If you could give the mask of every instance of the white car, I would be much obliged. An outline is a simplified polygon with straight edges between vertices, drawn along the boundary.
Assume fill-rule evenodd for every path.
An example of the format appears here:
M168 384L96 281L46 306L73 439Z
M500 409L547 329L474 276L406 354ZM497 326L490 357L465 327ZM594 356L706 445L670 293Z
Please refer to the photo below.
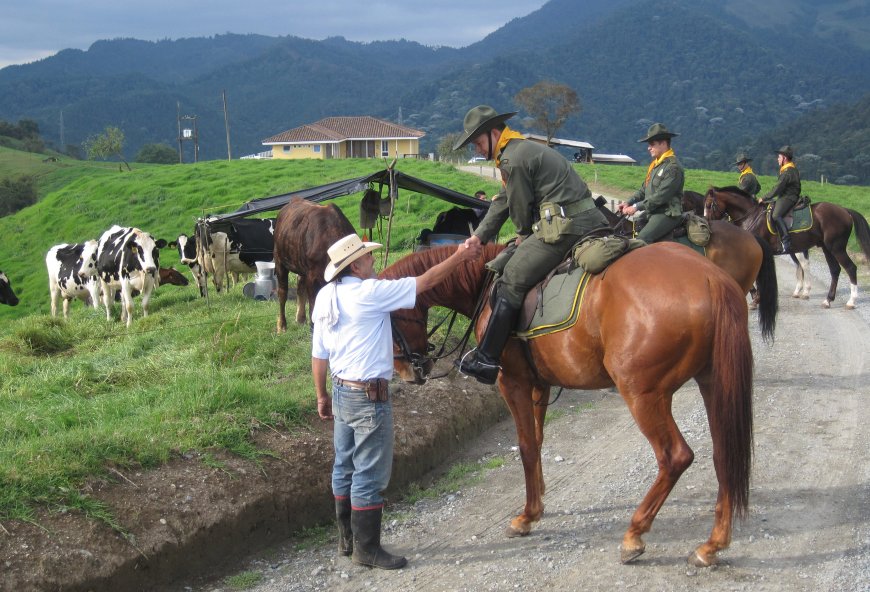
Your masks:
M468 164L475 164L477 163L486 162L486 158L482 156L475 156L468 160Z

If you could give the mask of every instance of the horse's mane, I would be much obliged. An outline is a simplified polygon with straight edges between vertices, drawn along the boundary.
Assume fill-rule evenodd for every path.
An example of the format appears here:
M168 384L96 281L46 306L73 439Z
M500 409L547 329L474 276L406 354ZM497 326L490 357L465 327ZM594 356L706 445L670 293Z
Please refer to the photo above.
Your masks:
M483 253L481 258L462 264L440 284L432 289L432 293L455 293L457 283L462 293L476 293L483 276L481 272L484 262L492 260L506 245L492 244L483 245ZM448 258L456 249L456 245L447 245L416 252L408 255L384 269L378 276L383 279L395 279L405 277L415 277L420 275L430 268ZM429 306L429 301L425 292L418 297L418 305Z
M756 202L755 198L746 192L738 186L728 186L726 187L711 187L711 191L712 190L716 192L725 192L735 194L755 204Z

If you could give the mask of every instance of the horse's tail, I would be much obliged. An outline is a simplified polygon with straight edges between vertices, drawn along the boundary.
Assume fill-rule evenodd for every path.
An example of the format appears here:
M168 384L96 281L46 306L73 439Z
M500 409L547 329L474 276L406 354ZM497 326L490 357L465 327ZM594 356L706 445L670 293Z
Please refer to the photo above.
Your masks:
M752 388L753 384L753 357L747 323L747 309L744 296L734 283L721 281L717 282L710 281L710 285L715 324L712 367L712 384L713 394L708 411L713 447L714 461L721 486L726 493L735 516L743 516L748 508L749 488L752 458L753 436Z
M762 337L767 342L773 342L778 311L778 284L773 251L768 242L756 236L756 240L761 248L763 253L761 266L756 279L759 298L759 304L758 311Z
M870 228L867 221L862 214L852 209L846 208L853 220L857 240L865 256L870 260Z

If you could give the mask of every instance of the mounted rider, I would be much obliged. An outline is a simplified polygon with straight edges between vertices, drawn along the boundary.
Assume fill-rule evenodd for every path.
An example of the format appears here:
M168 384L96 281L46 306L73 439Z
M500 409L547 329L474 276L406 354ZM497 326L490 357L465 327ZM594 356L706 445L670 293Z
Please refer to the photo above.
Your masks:
M740 172L738 183L739 188L748 194L755 198L761 190L761 186L750 164L752 159L747 153L738 153L733 164Z
M791 146L785 145L776 151L780 168L777 183L772 190L759 200L760 203L767 204L774 202L771 219L781 239L783 253L788 253L791 249L789 233L784 217L791 211L800 198L801 190L801 184L800 175L794 163L794 153Z
M481 105L468 111L464 119L464 132L453 148L457 150L472 142L478 154L494 161L501 174L502 188L493 199L485 216L466 243L471 248L494 239L509 216L518 231L517 241L499 256L500 263L507 259L497 285L497 293L488 325L476 349L469 353L459 364L460 371L486 384L494 384L498 374L501 353L512 330L526 294L567 256L572 246L584 235L593 230L608 226L606 219L596 208L589 188L565 157L547 146L528 140L504 123L517 112L499 114L491 106Z
M647 135L637 142L647 142L647 149L652 158L644 183L626 202L621 202L617 207L622 214L629 216L639 212L645 212L648 217L647 223L636 237L650 243L664 239L678 226L682 223L682 201L684 181L684 171L671 146L671 139L679 134L671 132L662 123L656 123L649 127Z

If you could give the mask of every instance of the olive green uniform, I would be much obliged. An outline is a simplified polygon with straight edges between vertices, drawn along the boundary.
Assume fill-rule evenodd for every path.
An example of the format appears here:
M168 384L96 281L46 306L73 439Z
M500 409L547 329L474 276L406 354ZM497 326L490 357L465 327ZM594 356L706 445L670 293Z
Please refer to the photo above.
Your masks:
M639 238L651 244L663 238L681 223L682 218L682 198L684 182L684 170L674 155L665 159L651 171L648 181L630 197L627 203L648 214L648 222L638 234Z
M796 167L789 167L780 173L777 183L774 188L763 197L763 202L768 203L776 199L772 214L774 218L781 218L787 214L792 209L799 199L801 191L801 184L799 172Z
M746 173L739 176L738 187L751 196L756 197L761 190L761 185L754 173Z
M565 258L573 245L585 234L594 229L608 226L606 219L595 207L589 188L565 158L553 149L529 140L513 139L504 148L498 160L503 182L502 189L492 202L485 216L473 233L485 244L496 237L500 228L508 218L512 220L522 241L503 268L498 295L514 307L519 309L527 292ZM558 211L568 219L558 239L548 244L533 232L533 225L539 220L541 203L552 202Z

